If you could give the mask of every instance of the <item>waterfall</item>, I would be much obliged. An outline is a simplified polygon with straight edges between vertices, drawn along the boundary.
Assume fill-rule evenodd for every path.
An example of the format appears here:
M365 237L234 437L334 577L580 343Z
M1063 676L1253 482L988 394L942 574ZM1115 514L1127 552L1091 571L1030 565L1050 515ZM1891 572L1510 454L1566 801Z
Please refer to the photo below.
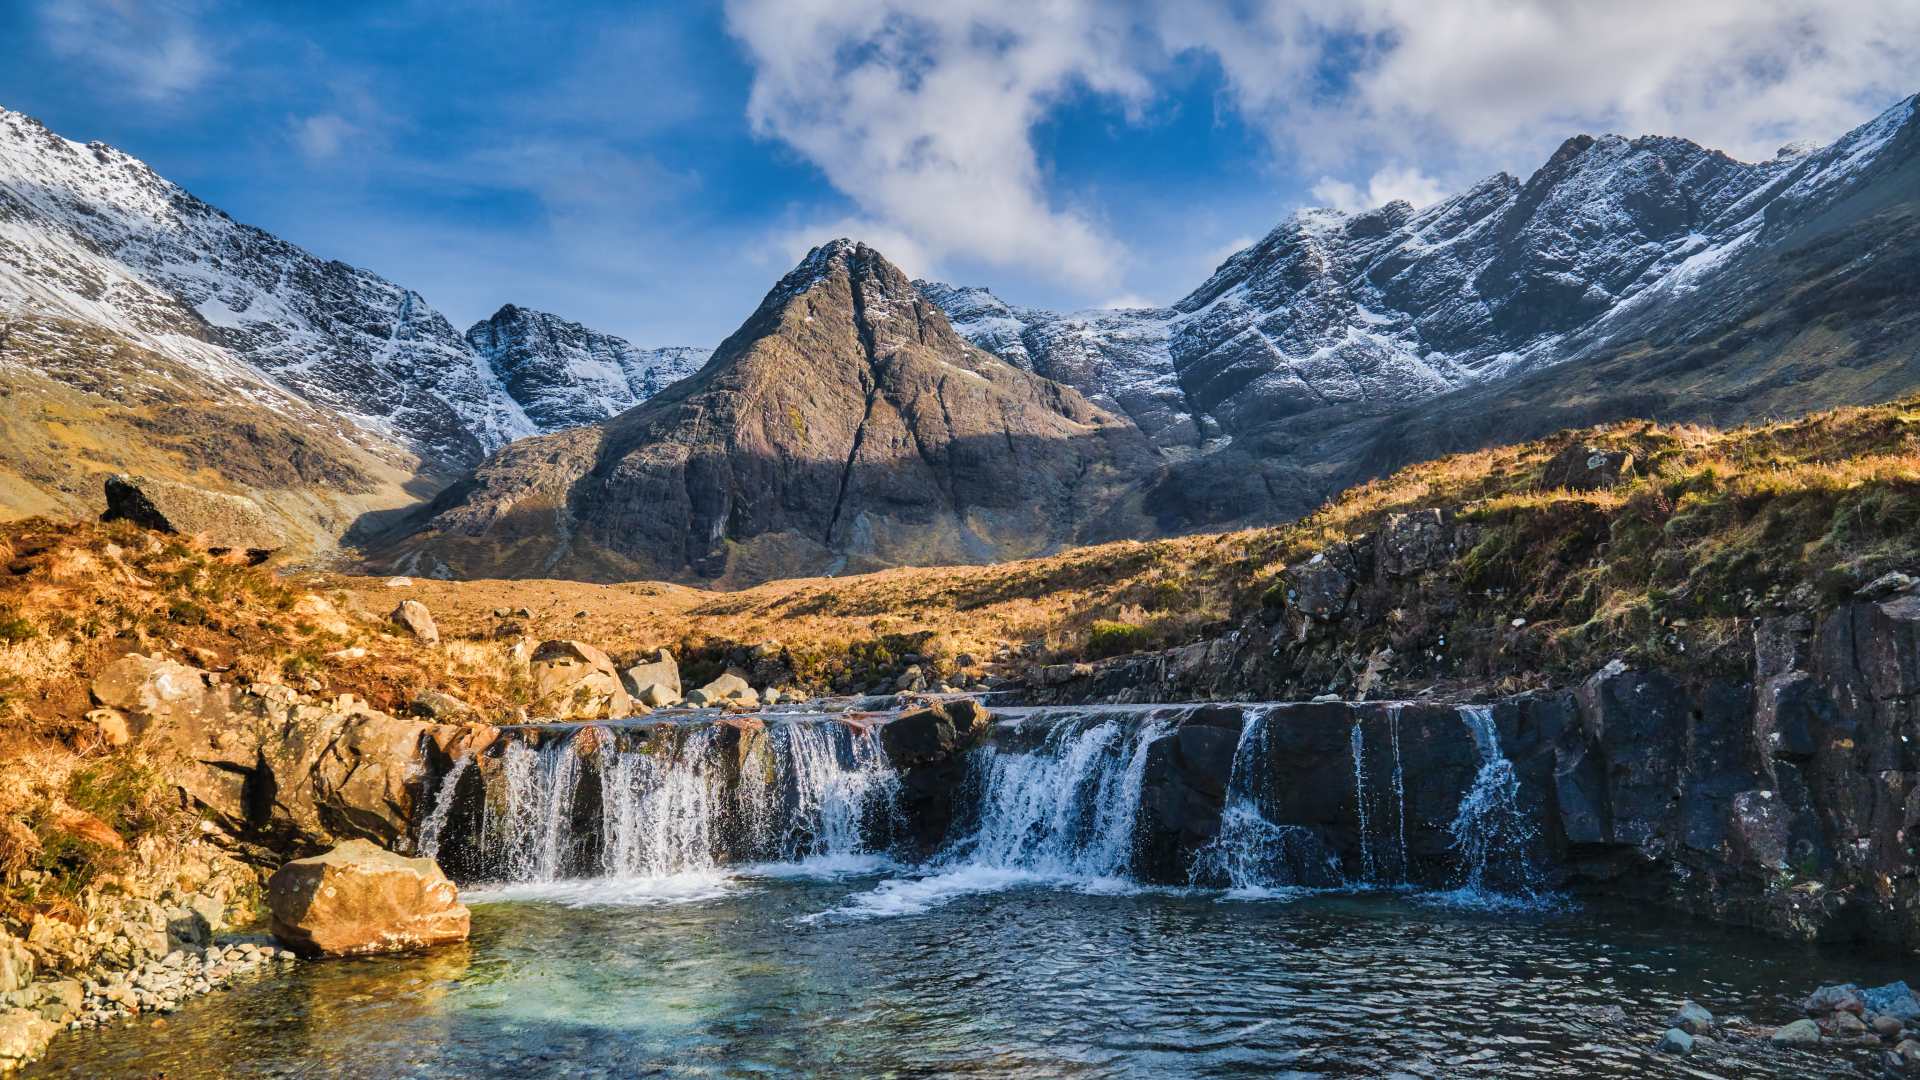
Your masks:
M1150 745L1169 731L1165 721L1153 718L1132 727L1111 716L1093 724L1062 723L1049 732L1042 746L1031 753L1003 753L989 749L985 755L978 829L941 859L943 863L1022 871L1062 878L1101 878L1126 876L1132 867L1135 826Z
M1449 830L1453 849L1459 853L1462 876L1460 887L1452 896L1476 904L1534 903L1545 899L1540 873L1533 860L1533 849L1539 830L1519 801L1520 782L1513 764L1503 754L1490 705L1462 706L1459 711L1476 744L1481 764L1474 783L1462 800Z
M1376 868L1372 845L1366 776L1364 761L1365 747L1363 727L1357 718L1351 728L1350 741L1354 778L1359 843L1363 872L1363 880L1370 882L1376 880Z
M1395 799L1397 823L1397 842L1401 885L1409 884L1410 863L1408 853L1406 830L1406 810L1404 769L1400 744L1400 723L1403 706L1397 702L1388 706L1391 736L1391 745L1394 762L1392 785Z
M1267 789L1268 709L1252 709L1245 717L1236 743L1218 835L1196 853L1189 877L1190 884L1228 888L1231 895L1256 896L1303 887L1336 887L1344 884L1337 860L1328 853L1317 834L1302 826L1273 823L1260 806L1260 795Z
M761 726L663 725L642 729L536 729L507 740L483 773L484 790L471 837L448 836L461 777L475 764L464 758L448 773L417 833L420 851L437 855L457 841L473 852L464 861L480 880L519 886L601 878L631 881L720 874L723 865L769 861L847 860L869 855L886 841L893 824L897 779L874 732L823 718L798 717Z

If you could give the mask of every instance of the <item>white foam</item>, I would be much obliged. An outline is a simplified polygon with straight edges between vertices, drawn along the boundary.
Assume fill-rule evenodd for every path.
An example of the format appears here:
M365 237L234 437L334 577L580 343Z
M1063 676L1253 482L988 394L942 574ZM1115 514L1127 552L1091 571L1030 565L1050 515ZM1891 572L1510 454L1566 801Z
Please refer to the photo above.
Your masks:
M714 872L688 872L655 876L623 876L515 883L469 889L462 895L468 903L545 902L574 908L604 906L649 906L703 902L722 898L740 890L741 882L735 876Z

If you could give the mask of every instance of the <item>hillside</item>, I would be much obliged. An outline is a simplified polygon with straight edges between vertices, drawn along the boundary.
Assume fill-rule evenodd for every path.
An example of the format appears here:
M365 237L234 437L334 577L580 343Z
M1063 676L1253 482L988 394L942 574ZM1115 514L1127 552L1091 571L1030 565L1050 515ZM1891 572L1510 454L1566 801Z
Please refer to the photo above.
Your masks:
M1137 429L1063 385L1034 376L966 343L899 270L870 248L843 240L817 248L780 282L698 374L607 423L509 445L435 503L422 530L377 553L383 565L409 573L699 580L729 586L780 577L865 570L888 565L980 562L1047 553L1077 542L1144 532L1137 494L1158 470L1159 457Z

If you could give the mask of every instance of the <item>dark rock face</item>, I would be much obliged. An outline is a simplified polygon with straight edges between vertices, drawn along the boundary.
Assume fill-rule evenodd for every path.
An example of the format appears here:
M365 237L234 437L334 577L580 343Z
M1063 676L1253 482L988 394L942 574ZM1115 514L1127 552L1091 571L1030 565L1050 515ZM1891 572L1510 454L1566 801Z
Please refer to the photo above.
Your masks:
M880 728L880 740L888 758L900 775L899 807L907 825L907 841L923 852L932 852L951 831L965 791L969 773L967 753L982 743L990 727L990 713L976 701L968 699L947 703L939 703L901 715Z
M1635 461L1632 452L1577 444L1568 446L1547 463L1542 470L1541 483L1542 488L1563 488L1580 491L1598 490L1612 487L1632 479Z
M438 508L426 534L402 543L395 554L428 552L463 573L538 572L591 577L693 577L730 582L905 564L966 563L1043 553L1071 543L1141 532L1138 491L1158 468L1158 455L1137 429L1062 385L1026 373L965 343L902 274L872 249L842 241L817 249L781 282L700 373L601 427L520 442L491 460Z

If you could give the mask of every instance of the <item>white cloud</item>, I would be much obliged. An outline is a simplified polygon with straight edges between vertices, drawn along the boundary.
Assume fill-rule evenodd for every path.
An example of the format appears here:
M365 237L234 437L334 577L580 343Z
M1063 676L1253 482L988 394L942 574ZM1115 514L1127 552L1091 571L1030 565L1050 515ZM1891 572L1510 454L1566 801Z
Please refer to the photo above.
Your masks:
M291 125L291 136L302 153L310 159L323 160L337 156L345 144L360 132L359 127L338 114L326 113L295 119Z
M134 96L160 102L172 101L198 88L217 69L213 54L197 24L200 5L192 0L47 0L40 5L41 26L51 49L78 64L96 67L109 84L122 86Z
M1438 181L1415 168L1407 166L1392 166L1376 171L1369 179L1365 187L1330 177L1324 177L1311 188L1311 195L1325 205L1343 212L1352 213L1379 207L1396 200L1403 200L1418 208L1437 202L1448 194L1447 188Z
M1920 85L1920 3L1871 0L1620 0L1607 4L1527 0L1196 0L1178 4L1057 0L727 0L728 22L755 71L748 113L756 130L792 146L857 208L857 223L894 232L933 265L950 257L1009 267L1092 291L1121 285L1128 254L1093 212L1062 200L1034 146L1032 130L1062 98L1084 91L1109 96L1138 116L1155 100L1155 80L1180 53L1212 57L1227 80L1226 100L1301 168L1325 175L1315 197L1352 208L1400 198L1429 203L1448 187L1501 168L1527 172L1563 137L1580 131L1677 134L1752 159L1795 137L1828 140ZM1365 183L1334 178L1373 169Z
M1153 308L1160 306L1147 297L1134 293L1125 293L1112 297L1096 305L1099 309L1116 310Z

